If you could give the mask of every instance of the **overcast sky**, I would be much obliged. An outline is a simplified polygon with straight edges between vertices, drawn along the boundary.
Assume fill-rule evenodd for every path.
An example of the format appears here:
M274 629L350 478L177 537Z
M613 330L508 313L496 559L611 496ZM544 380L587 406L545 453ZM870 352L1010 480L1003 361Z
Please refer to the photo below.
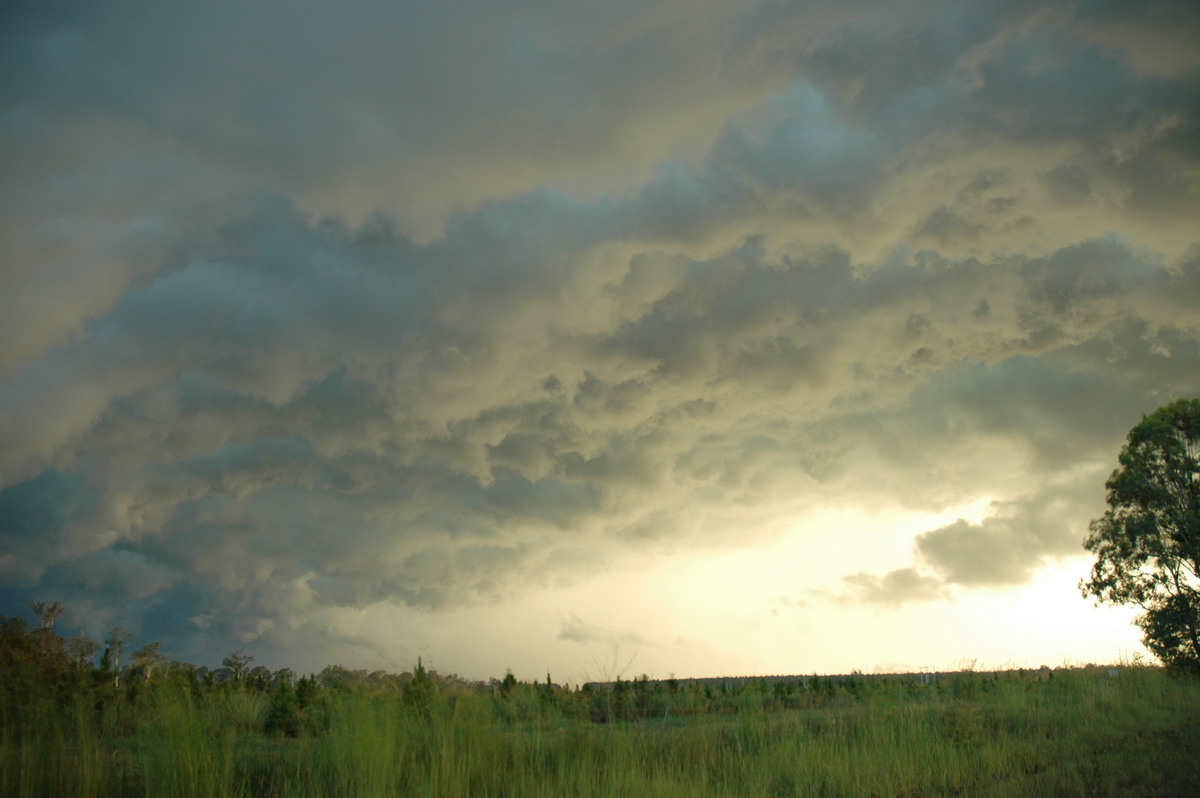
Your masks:
M832 672L1111 662L1141 650L1129 611L1097 609L1076 588L1090 561L1081 544L1128 429L1157 406L1200 390L1200 6L1181 2L748 2L744 0L496 0L195 3L119 0L103 3L7 2L0 15L0 613L26 615L32 600L64 602L60 631L101 637L118 624L177 658L212 665L237 648L269 666L408 669L419 655L439 671L528 679Z

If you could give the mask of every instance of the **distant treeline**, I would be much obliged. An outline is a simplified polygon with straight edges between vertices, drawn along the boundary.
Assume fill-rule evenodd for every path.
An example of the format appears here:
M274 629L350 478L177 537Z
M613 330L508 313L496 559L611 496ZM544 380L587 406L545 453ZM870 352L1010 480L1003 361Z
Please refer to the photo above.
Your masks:
M152 643L127 654L130 637L116 629L103 645L55 633L58 605L37 605L37 623L0 616L0 795L111 798L134 796L288 796L428 795L496 798L528 795L737 797L799 795L1200 795L1200 681L1146 666L948 674L862 675L651 680L648 676L569 687L546 680L524 683L511 674L484 682L437 674L418 662L410 673L364 672L332 665L313 675L255 667L249 655L234 651L217 670L167 660Z
M426 669L420 659L412 672L365 671L331 665L314 674L299 676L290 668L275 670L253 665L253 658L241 651L233 652L215 669L165 659L156 643L147 644L125 656L130 636L118 628L109 635L103 647L85 638L62 638L52 628L60 606L38 604L34 610L39 622L32 626L22 618L0 616L0 689L9 699L49 691L92 694L97 705L115 701L136 702L143 692L168 685L186 689L197 699L234 690L263 694L271 699L263 731L297 735L304 729L315 732L322 723L313 709L320 697L332 691L398 695L411 705L428 707L438 697L472 693L494 695L504 699L498 714L511 720L530 721L549 708L565 717L597 723L658 718L671 714L732 713L753 708L766 711L828 706L841 696L854 698L894 686L911 695L940 690L954 697L981 689L990 674L959 673L864 674L650 679L648 675L605 682L590 682L574 687L557 684L548 673L544 681L521 682L510 672L502 679L475 681ZM1049 678L1053 670L1019 671L1020 678Z

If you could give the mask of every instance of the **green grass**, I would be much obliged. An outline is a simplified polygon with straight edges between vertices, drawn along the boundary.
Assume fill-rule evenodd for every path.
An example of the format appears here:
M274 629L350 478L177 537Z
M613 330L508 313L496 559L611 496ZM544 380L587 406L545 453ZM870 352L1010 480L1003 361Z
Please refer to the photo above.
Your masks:
M430 705L416 705L399 691L326 690L306 709L298 737L264 734L270 695L250 690L215 687L202 694L177 683L146 687L134 697L109 690L101 703L87 690L7 694L0 731L0 794L16 796L651 796L1027 796L1031 795L1162 796L1200 794L1200 683L1147 667L1125 667L1112 679L1104 669L1061 669L1049 673L960 674L929 685L898 679L860 679L857 683L798 688L787 695L762 682L716 692L655 686L552 693L524 684L507 696L463 689L435 691Z

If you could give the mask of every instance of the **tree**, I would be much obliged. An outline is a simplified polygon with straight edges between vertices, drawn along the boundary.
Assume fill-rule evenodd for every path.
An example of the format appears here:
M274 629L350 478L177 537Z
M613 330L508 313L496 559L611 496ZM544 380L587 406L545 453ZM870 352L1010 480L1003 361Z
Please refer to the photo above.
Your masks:
M155 669L164 664L167 660L160 652L160 643L152 642L147 644L133 654L132 659L133 666L141 669L146 680L151 681Z
M0 615L0 695L6 690L20 691L32 685L48 685L68 668L70 661L61 639L45 628L31 629L23 619L14 617L10 618Z
M76 662L80 668L90 669L93 659L100 649L100 645L83 635L66 639L66 649L72 660Z
M435 689L432 677L424 667L421 659L419 656L417 666L411 678L403 687L403 695L405 702L423 712L427 714L431 707Z
M270 687L272 679L272 673L269 669L262 665L258 665L250 669L245 674L244 679L249 686L260 691L265 691Z
M1133 428L1119 457L1120 466L1106 482L1108 511L1092 523L1084 546L1098 556L1089 580L1079 583L1083 594L1111 604L1135 604L1145 611L1137 620L1147 647L1168 666L1200 671L1200 399L1182 399L1158 409Z
M222 665L230 670L233 680L239 684L242 680L254 658L243 651L239 649L228 656L222 661Z
M277 678L275 682L265 724L265 730L267 734L279 734L291 737L298 736L300 728L300 717L301 705L295 689L290 678Z
M33 605L33 610L39 622L40 628L52 632L56 622L63 612L64 608L60 602L56 601L48 605L44 602L35 602Z
M61 652L65 649L63 640L54 633L53 629L56 622L63 612L64 608L60 602L56 601L50 604L43 602L36 602L31 606L38 621L38 627L33 633L38 644L48 655L53 657L55 652Z
M500 686L500 690L503 695L506 696L510 695L518 686L518 682L510 669L506 670L506 675Z
M119 686L120 674L120 662L123 651L133 639L133 635L121 627L116 627L110 631L105 641L106 648L105 653L105 669L111 668L114 672L114 685Z

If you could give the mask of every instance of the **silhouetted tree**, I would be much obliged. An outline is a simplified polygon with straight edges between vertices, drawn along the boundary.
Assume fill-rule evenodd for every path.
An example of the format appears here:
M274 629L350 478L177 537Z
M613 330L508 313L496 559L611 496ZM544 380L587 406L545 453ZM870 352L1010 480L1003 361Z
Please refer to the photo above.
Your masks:
M255 666L246 673L245 678L247 685L253 689L265 692L271 687L272 681L272 672L263 665Z
M39 622L41 628L48 631L53 632L53 628L56 622L63 612L64 608L60 602L56 601L48 605L44 602L35 602L33 605L33 611Z
M114 685L120 685L120 662L123 651L133 639L133 635L120 627L116 627L110 631L105 641L106 648L103 663L105 670L111 670L114 674Z
M0 687L15 690L50 684L69 667L70 661L61 638L44 628L31 629L22 618L0 616Z
M160 652L160 643L152 642L145 645L132 655L132 665L141 670L146 680L150 681L155 670L166 661Z
M246 654L243 650L239 650L232 653L223 659L222 665L229 669L235 682L241 682L254 658L250 655Z
M507 670L506 675L500 686L500 691L502 695L507 696L511 694L515 689L519 685L514 675L511 670Z
M77 636L66 639L66 648L69 655L78 666L86 669L91 667L94 657L100 650L99 644L85 636Z
M1137 621L1149 649L1167 665L1200 671L1200 399L1185 399L1168 404L1146 417L1131 430L1119 457L1120 466L1106 482L1108 511L1092 523L1084 546L1098 556L1089 580L1079 582L1082 593L1111 604L1134 604L1145 610Z

